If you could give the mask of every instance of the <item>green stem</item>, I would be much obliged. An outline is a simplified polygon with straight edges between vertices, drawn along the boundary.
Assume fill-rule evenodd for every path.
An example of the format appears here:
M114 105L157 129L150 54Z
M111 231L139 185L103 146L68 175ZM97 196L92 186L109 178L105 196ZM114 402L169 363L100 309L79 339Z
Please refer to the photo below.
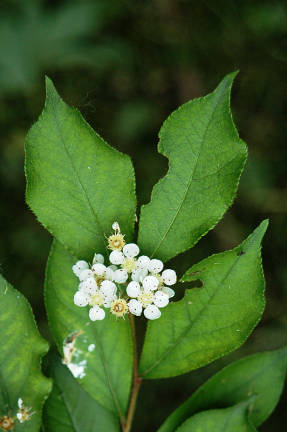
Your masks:
M134 316L129 312L129 318L131 330L131 334L133 346L133 384L130 401L127 415L127 419L125 423L122 428L124 432L130 432L135 411L136 406L137 398L142 380L138 373L138 356L137 352L136 333L134 320Z

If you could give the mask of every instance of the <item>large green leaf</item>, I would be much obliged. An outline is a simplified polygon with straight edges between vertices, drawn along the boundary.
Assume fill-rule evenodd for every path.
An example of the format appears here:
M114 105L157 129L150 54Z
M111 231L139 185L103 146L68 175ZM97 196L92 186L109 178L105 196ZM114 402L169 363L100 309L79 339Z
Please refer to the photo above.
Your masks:
M0 275L0 330L1 338L0 361L0 416L14 416L18 410L18 400L21 398L25 406L30 407L33 414L29 420L21 424L17 423L14 430L25 432L38 432L41 424L41 414L43 404L51 389L51 382L41 374L41 359L48 349L48 343L39 335L30 305L21 293L16 290Z
M182 426L177 429L177 432L223 432L255 432L256 430L254 426L250 422L248 418L248 410L250 401L246 401L234 406L230 408L206 411L196 414L185 422Z
M181 281L192 281L200 279L204 287L187 290L183 299L172 303L165 308L160 319L149 323L145 340L140 367L141 374L147 378L157 378L173 376L198 368L222 356L239 347L246 339L260 319L265 305L264 294L265 283L261 263L261 241L269 221L264 221L241 245L232 250L214 255L191 267L183 277Z
M117 417L99 404L86 393L73 377L71 373L61 363L58 358L54 357L50 360L50 370L53 381L53 389L45 405L44 414L44 423L46 432L119 432L119 423Z
M42 114L36 124L32 126L27 136L26 143L26 167L27 185L26 196L27 202L42 224L64 245L74 254L81 258L88 258L96 251L101 252L105 251L105 235L110 233L112 223L117 219L128 239L132 236L134 224L136 206L134 172L129 157L120 153L105 143L101 137L92 130L78 111L66 105L58 95L51 81L47 78L46 85L46 103Z
M74 339L74 350L71 360L68 365L81 384L89 394L103 406L123 418L125 413L128 401L131 381L132 367L132 347L129 324L129 320L118 320L107 312L106 317L103 321L90 322L88 315L88 309L75 306L73 302L73 297L78 285L77 279L72 272L72 267L75 259L59 242L54 241L49 258L47 267L45 292L47 313L51 330L59 350L63 355L63 344L69 343Z
M205 383L183 404L168 417L160 428L158 432L174 432L176 428L184 421L192 415L201 411L219 407L224 408L238 403L246 399L246 397L253 395L257 395L252 412L250 414L250 419L255 426L260 426L270 415L276 406L282 392L286 375L287 365L287 348L285 347L279 350L255 354L239 360L229 365L212 377Z
M139 228L139 235L138 242L145 254L157 257L165 261L190 248L220 220L234 198L247 153L245 144L239 138L230 113L230 92L235 73L225 77L214 92L203 98L196 99L183 105L168 118L161 128L159 135L160 139L158 148L159 152L169 158L169 170L166 176L158 182L153 191L151 201L148 205L142 207Z

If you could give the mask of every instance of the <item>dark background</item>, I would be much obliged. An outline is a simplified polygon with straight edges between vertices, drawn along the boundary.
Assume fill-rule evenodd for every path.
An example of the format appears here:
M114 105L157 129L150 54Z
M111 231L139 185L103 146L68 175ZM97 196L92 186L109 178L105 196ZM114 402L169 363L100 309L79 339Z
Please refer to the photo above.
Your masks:
M24 137L42 109L44 100L44 74L50 76L65 101L79 108L89 123L112 145L131 156L135 165L139 205L149 201L152 185L167 171L167 160L156 153L157 133L167 115L184 102L212 91L225 74L240 68L232 93L232 111L240 134L249 146L249 157L234 205L218 226L185 255L171 263L182 271L205 256L236 246L266 217L270 218L270 226L264 242L263 256L267 287L267 304L263 320L243 347L231 355L195 372L177 378L144 383L138 406L135 431L152 430L205 379L228 362L246 354L279 347L287 343L287 303L286 228L287 192L286 182L287 92L287 1L255 0L228 1L224 0L157 0L153 1L121 0L68 1L2 0L0 4L0 122L1 135L0 156L1 207L0 212L0 264L3 275L29 298L42 334L50 340L43 302L43 285L45 265L52 238L37 222L24 201L25 181L23 169ZM281 431L286 419L287 388L279 406L260 431Z

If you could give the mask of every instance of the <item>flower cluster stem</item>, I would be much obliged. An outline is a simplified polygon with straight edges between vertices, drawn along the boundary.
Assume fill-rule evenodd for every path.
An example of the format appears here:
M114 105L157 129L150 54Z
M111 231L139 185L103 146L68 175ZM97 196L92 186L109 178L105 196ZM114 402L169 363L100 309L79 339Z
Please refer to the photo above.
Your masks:
M138 355L137 350L136 333L134 320L134 316L129 312L129 317L133 347L133 384L130 401L127 416L126 423L122 426L123 432L130 432L135 411L137 399L141 384L142 379L139 375L138 370Z

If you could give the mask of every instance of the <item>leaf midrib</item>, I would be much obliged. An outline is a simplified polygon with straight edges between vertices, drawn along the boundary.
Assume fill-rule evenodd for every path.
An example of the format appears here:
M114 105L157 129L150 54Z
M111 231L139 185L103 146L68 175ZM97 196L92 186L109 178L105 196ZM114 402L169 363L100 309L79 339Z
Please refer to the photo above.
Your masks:
M166 238L177 218L179 213L180 212L185 201L195 174L198 163L199 158L206 135L209 128L215 112L217 106L221 98L223 92L222 88L219 94L218 93L218 98L216 99L209 119L207 122L202 138L200 143L200 147L198 153L193 169L189 178L187 186L183 195L183 197L176 211L174 216L171 221L169 225L158 244L155 248L151 255L152 258L159 249Z
M120 407L119 401L116 393L113 387L112 382L108 368L104 353L101 342L98 337L96 328L94 328L95 340L96 338L98 349L99 347L99 353L105 373L109 388L117 411L120 419L123 424L124 421L124 416Z
M79 185L81 190L82 190L84 198L84 200L86 199L88 206L89 209L91 214L99 228L99 231L104 239L105 239L104 231L103 230L96 214L91 203L87 192L82 183L77 171L75 167L72 159L69 153L65 143L64 137L63 137L60 125L58 121L57 113L53 98L51 98L51 104L54 117L58 132L59 137L63 147L71 166Z

